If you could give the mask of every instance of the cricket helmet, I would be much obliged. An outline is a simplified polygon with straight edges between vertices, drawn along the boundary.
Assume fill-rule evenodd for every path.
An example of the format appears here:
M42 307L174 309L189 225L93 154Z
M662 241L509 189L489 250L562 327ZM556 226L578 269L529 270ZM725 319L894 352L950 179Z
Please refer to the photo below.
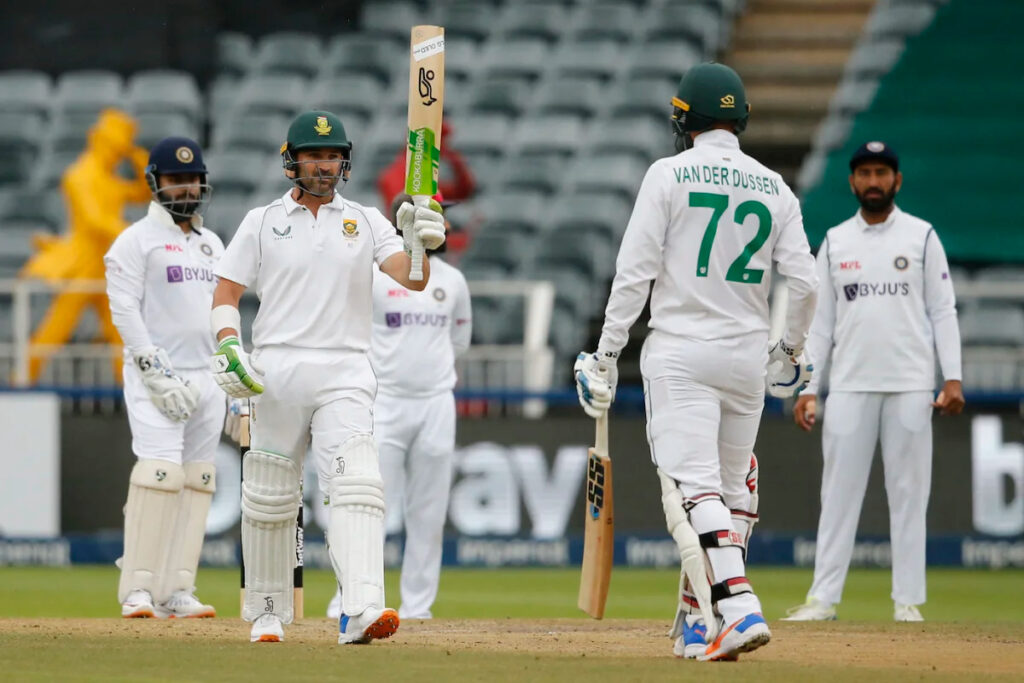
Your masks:
M678 87L676 96L672 98L673 112L671 117L674 134L685 142L687 134L706 130L717 122L728 121L734 124L736 133L742 132L746 127L750 110L741 78L731 67L713 62L708 62L693 66L683 76Z

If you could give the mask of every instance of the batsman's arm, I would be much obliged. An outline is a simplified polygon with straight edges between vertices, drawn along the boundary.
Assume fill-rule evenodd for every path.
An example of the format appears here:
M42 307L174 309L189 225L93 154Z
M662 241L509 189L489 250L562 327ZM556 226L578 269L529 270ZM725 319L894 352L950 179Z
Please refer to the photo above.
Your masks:
M424 258L422 270L423 274L422 280L412 280L410 276L412 265L412 257L404 252L394 254L386 259L380 266L381 271L406 288L415 291L423 291L427 286L430 276L430 266L428 258Z
M145 288L145 262L132 236L128 233L121 233L104 258L107 284L106 288L113 322L119 333L126 348L132 351L153 346L141 313L141 304Z
M786 345L802 349L806 344L813 317L818 296L818 280L815 263L803 227L803 222L799 203L792 191L786 186L787 203L780 218L781 230L773 251L773 258L780 274L787 278L788 302L786 325L781 339ZM818 359L811 355L810 362L817 363Z
M629 331L644 307L650 290L650 284L656 277L661 265L664 243L669 221L667 208L669 204L660 166L656 163L648 169L641 186L616 259L616 271L605 313L605 319L597 353L618 352L626 345Z
M836 311L836 294L830 271L829 243L827 236L819 250L815 266L819 284L819 290L814 317L807 344L807 354L816 367L815 371L807 386L801 394L816 395L829 366L834 343L834 331Z
M218 342L228 336L235 336L241 338L241 324L237 319L240 300L246 288L241 284L225 278L220 278L214 292L213 301L213 311L211 315L211 328ZM233 314L230 309L234 310Z

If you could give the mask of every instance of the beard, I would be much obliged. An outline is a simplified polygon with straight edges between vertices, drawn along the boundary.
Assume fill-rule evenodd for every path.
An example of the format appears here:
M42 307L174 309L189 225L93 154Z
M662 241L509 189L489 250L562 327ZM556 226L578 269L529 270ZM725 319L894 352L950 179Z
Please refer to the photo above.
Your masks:
M863 210L870 213L879 213L887 210L893 205L897 190L893 187L886 191L876 187L871 187L863 193L857 192L856 196ZM867 193L873 191L878 191L878 193L868 196Z

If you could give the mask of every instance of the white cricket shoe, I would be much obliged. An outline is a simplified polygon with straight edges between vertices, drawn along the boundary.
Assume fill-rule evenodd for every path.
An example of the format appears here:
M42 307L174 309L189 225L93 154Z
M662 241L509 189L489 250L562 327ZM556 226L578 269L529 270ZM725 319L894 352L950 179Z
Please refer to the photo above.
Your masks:
M834 605L820 601L814 598L808 598L805 604L787 610L787 616L781 619L781 621L828 621L837 619L837 613Z
M284 632L282 623L279 617L273 614L263 614L254 622L251 630L250 639L251 642L282 642L284 639Z
M903 605L895 602L894 607L894 621L899 622L924 622L923 617L917 607L913 605Z
M128 595L126 599L122 604L122 618L153 618L155 609L152 597L148 590L133 590Z
M705 653L708 645L706 641L707 629L703 619L700 615L689 614L684 617L682 634L676 639L673 648L674 656L688 659L695 659Z
M212 618L216 616L216 612L213 606L201 603L195 596L192 591L184 590L179 590L174 592L167 601L155 607L155 616L159 618Z
M760 613L752 613L734 622L723 630L712 644L707 645L705 653L697 658L701 661L735 661L741 653L753 651L767 644L770 640L771 634L766 622Z
M328 605L326 613L327 617L333 621L337 621L341 618L342 606L342 601L340 589L338 589L332 598Z
M362 614L352 617L343 614L339 621L339 644L366 644L375 639L385 639L393 635L399 627L400 619L397 611L389 608L368 608Z

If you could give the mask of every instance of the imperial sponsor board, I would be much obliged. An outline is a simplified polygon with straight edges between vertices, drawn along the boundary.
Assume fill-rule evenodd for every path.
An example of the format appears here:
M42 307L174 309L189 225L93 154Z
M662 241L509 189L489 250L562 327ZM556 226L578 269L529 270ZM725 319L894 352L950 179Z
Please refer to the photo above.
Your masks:
M541 419L489 418L461 420L444 555L445 563L478 566L574 564L580 560L584 515L583 493L587 448L593 437L593 421L574 416ZM1020 415L1009 410L935 419L935 452L929 522L929 563L993 567L1024 566L1024 459ZM46 563L105 561L104 542L119 552L123 501L133 459L126 417L63 415L61 429L61 531L67 538L53 542L66 550L13 540L0 545L0 563ZM751 562L809 565L813 560L821 469L820 434L806 436L787 419L766 416L759 439L761 506L750 554ZM616 455L617 536L615 562L640 566L672 566L678 557L664 528L656 475L649 456L642 417L617 417L609 446ZM225 443L218 456L218 489L208 522L209 539L203 558L212 564L233 563L238 530L237 450ZM859 565L888 566L888 516L880 460L876 458L865 500L854 559ZM327 514L316 491L315 474L306 471L307 539L319 539ZM387 520L389 535L388 560L400 558L401 520L392 514ZM307 564L318 567L316 542L307 542Z

